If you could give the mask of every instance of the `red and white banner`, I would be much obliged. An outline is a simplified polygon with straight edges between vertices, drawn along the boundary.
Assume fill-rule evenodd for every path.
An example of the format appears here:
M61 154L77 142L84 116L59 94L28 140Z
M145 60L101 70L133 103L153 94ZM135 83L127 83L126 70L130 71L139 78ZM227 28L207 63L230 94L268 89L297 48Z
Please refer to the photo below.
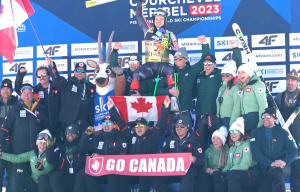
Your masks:
M146 119L148 121L157 121L159 116L160 116L161 110L162 105L166 96L149 96L145 97L137 96L111 96L112 100L113 100L115 105L118 110L121 117L125 122L135 121L137 118L142 117Z
M34 12L34 10L29 1L30 0L2 0L1 2L0 17L0 55L2 55L11 63L13 62L13 58L15 49L18 47L18 39L16 30L27 18L28 20L28 15L31 16Z
M172 176L185 175L189 168L191 164L189 157L193 155L190 153L166 153L164 154L154 154L132 155L102 155L104 156L97 155L92 158L91 159L89 155L86 159L85 173L92 176L99 176L111 174L123 175L134 176Z

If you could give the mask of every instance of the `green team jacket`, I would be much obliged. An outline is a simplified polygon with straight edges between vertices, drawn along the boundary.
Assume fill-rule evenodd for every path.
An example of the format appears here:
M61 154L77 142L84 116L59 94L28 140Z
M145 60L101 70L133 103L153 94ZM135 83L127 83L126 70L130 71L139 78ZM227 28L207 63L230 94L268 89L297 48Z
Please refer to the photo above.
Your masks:
M249 140L245 140L247 141L236 141L230 148L228 154L227 164L223 170L225 172L229 170L247 170L251 167L256 165L258 163L254 160L253 160L251 151L250 150L250 144Z
M262 126L261 115L264 109L268 107L268 105L266 95L266 89L265 85L260 79L258 76L254 75L249 82L243 89L243 91L241 97L241 109L242 115L245 115L251 112L258 112L259 116L259 121L257 127L258 127Z
M179 69L176 65L174 65L175 73L178 73L178 88L180 92L179 96L178 96L181 109L181 111L192 110L193 108L192 104L193 96L193 90L196 77L200 72L204 70L203 62L204 57L208 54L210 54L210 51L209 44L202 44L202 55L201 59L195 64L191 66L189 62L187 62L185 67L183 69ZM158 85L156 95L169 95L169 89L166 80L166 78L162 78L159 82Z
M139 93L143 96L152 96L153 94L155 83L153 80L154 79L148 79L140 82L140 88ZM126 81L126 85L125 96L130 96L130 86L133 76L133 74L128 67L128 70L124 70L125 79ZM110 65L111 69L113 67L119 66L118 61L118 54L117 50L114 49L111 53L110 58Z
M219 97L223 97L223 101L221 104L218 102L218 98L217 98L216 102L217 108L217 117L219 118L223 118L227 117L231 119L230 120L229 125L231 126L234 121L239 117L241 116L241 98L242 90L237 83L234 84L230 90L227 86L227 81L222 81L222 85L219 89L218 96Z
M212 144L211 143L210 148L206 149L204 156L205 156L205 164L203 168L205 171L208 168L214 169L218 169L218 166L220 154L222 147L220 147L220 148L216 150ZM225 144L226 149L227 153L228 156L228 153L229 149L227 144Z
M13 154L3 153L2 152L1 159L14 163L19 163L30 162L31 170L32 170L32 174L31 176L36 183L38 183L38 179L40 175L48 174L49 173L53 170L54 166L54 165L49 164L46 159L46 153L43 153L41 157L39 159L37 153L35 150L33 150L28 152L16 155ZM43 164L44 169L40 171L35 168L35 165L44 157Z

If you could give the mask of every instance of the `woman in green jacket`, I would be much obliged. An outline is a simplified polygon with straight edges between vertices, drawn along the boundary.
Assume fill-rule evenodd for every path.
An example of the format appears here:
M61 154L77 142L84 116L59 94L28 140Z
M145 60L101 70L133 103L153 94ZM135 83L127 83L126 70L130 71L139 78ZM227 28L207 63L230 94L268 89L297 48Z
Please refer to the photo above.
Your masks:
M238 53L236 53L237 58L236 56L235 60L230 60L227 64L226 63L222 69L221 73L222 79L222 85L219 89L218 94L218 96L216 100L217 110L217 114L216 112L217 117L215 125L215 128L218 128L222 126L229 128L236 119L241 116L240 100L241 90L239 87L237 82L238 78L236 73L237 71L237 67L239 67L240 66L242 62L240 50L238 48ZM236 41L232 41L231 43L233 47L233 48L237 47Z
M46 141L52 137L49 131L47 129L42 131L38 134L36 143L37 149L24 153L16 155L6 153L2 153L1 148L0 149L0 158L13 163L17 163L30 162L31 169L32 173L31 176L24 174L15 174L12 179L12 192L20 192L25 190L31 192L52 192L49 184L48 177L40 177L46 175L51 172L54 167L54 165L49 164L46 159Z
M229 150L228 156L227 163L225 167L222 172L222 177L225 178L227 177L228 187L228 192L254 192L258 190L259 182L259 177L258 179L259 174L257 174L255 165L258 163L253 160L250 148L249 135L244 133L244 119L240 116L231 126L229 131L231 139L233 143Z
M239 83L238 81L239 86L242 90L241 99L241 113L245 120L245 132L250 135L252 130L258 127L262 126L261 116L260 115L268 105L266 95L266 88L265 84L261 81L259 77L254 74L253 63L248 63L241 65L238 69Z
M227 192L227 187L225 183L221 181L221 170L225 167L227 160L228 151L229 149L226 143L226 139L228 134L227 128L225 127L221 127L221 128L215 131L212 136L211 141L212 139L212 143L210 146L205 152L204 157L205 155L205 164L199 175L197 176L196 181L198 181L195 185L195 192L199 192L203 191L208 192Z

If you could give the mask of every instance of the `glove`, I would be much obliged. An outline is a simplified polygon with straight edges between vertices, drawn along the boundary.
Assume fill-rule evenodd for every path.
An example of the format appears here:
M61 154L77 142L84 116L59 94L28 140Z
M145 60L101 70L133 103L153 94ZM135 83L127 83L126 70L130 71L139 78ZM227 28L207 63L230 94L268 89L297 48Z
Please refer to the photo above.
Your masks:
M227 172L221 172L221 179L223 183L226 183L227 179Z
M93 158L95 155L99 155L97 153L93 153L90 157Z
M43 164L43 162L44 158L43 158L38 162L36 163L35 167L38 171L42 171L44 169Z
M55 136L54 138L49 138L47 141L47 147L50 148L48 147L53 146L56 140Z
M112 67L112 71L119 77L123 77L121 76L124 75L123 70L123 68L119 67Z
M85 130L85 132L87 135L91 135L94 131L94 127L90 126Z

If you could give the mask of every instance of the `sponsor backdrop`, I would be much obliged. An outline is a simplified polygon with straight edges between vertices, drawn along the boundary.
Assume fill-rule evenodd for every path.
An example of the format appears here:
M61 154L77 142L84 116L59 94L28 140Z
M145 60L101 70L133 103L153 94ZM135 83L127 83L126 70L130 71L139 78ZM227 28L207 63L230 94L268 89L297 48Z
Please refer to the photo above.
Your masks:
M294 7L300 7L300 2L296 0L213 0L144 0L144 16L152 24L152 14L158 8L163 8L169 12L167 28L176 34L180 46L186 46L189 53L189 59L192 64L198 61L201 56L201 46L195 37L199 35L206 35L211 48L211 52L216 55L218 66L222 67L232 57L232 53L228 41L235 38L231 26L234 22L239 24L254 55L263 75L270 85L271 92L275 94L285 89L285 77L291 68L296 68L300 73L300 24L297 20L300 16L300 12ZM139 52L142 56L144 53L143 34L135 18L135 11L138 0L100 0L80 1L75 4L72 0L56 0L48 1L30 0L36 12L31 18L34 25L48 55L57 63L59 71L66 77L72 75L74 62L81 61L92 58L97 61L97 37L98 31L102 31L102 47L106 49L108 39L111 31L115 31L113 42L122 42L123 46L119 52L122 59L121 66L127 68L128 56L134 52ZM28 73L25 81L36 84L37 80L34 76L34 72L37 66L45 64L43 51L28 20L18 28L19 46L14 55L14 63L10 65L5 58L0 57L1 68L0 73L2 79L7 77L14 80L19 67L26 66ZM93 70L88 68L89 80L93 81L91 74ZM244 56L242 62L247 62ZM171 56L170 63L174 62Z

